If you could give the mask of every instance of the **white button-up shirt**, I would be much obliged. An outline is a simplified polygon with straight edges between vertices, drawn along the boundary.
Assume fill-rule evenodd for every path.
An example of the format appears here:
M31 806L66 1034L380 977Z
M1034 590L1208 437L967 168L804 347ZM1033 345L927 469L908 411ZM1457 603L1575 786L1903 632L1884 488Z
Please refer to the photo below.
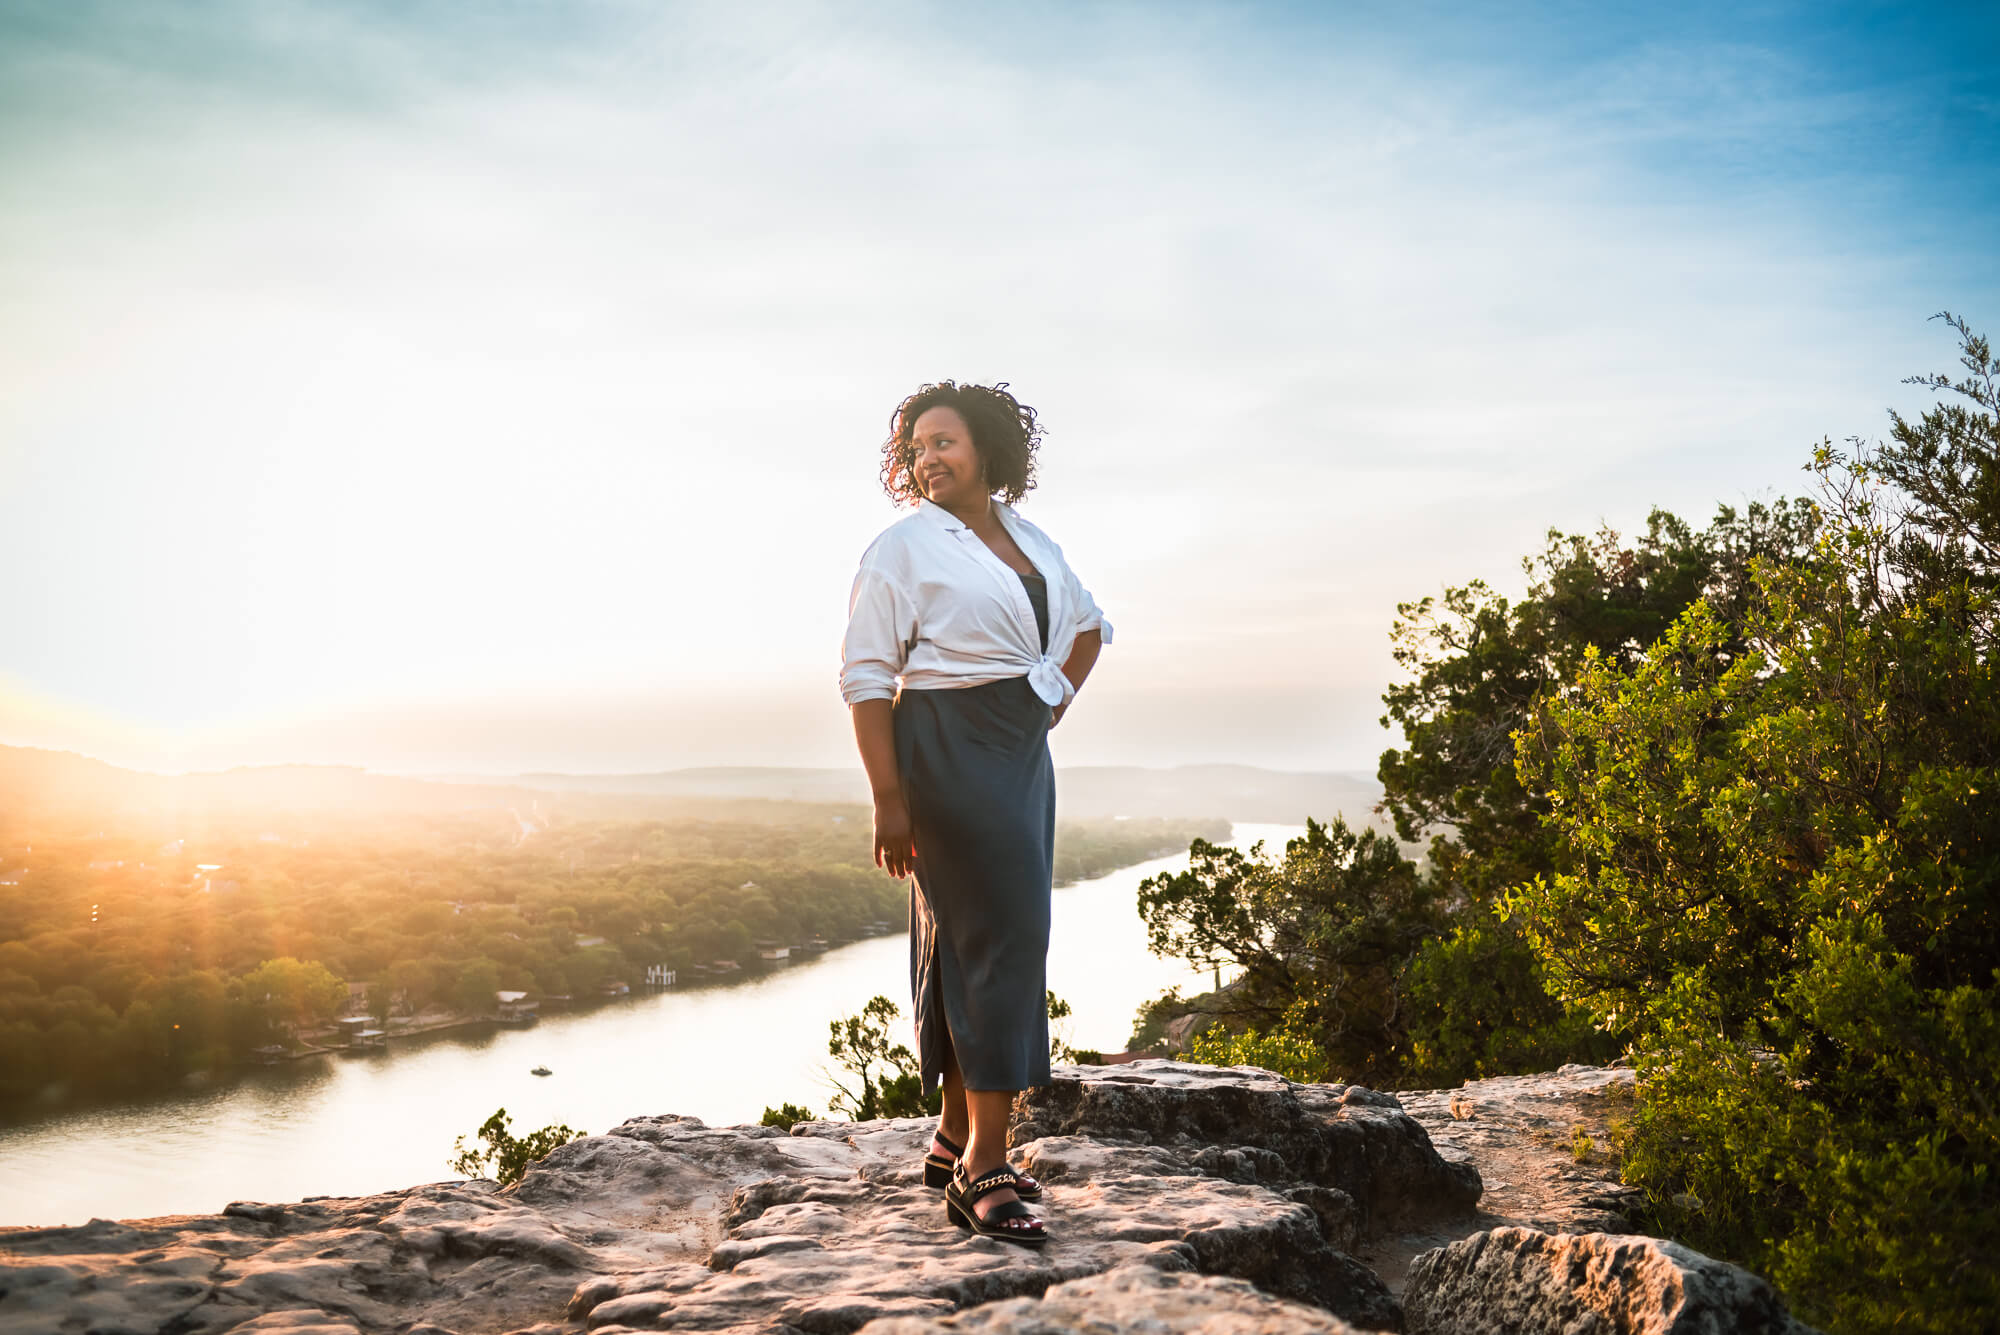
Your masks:
M894 697L899 683L911 689L954 689L1025 675L1039 698L1054 708L1076 693L1061 668L1079 634L1096 628L1108 645L1113 629L1067 564L1057 544L998 498L991 503L1006 529L1046 582L1049 621L1048 650L1042 651L1037 619L1021 578L957 517L929 500L879 535L863 554L850 596L850 618L843 644L842 696L849 703Z

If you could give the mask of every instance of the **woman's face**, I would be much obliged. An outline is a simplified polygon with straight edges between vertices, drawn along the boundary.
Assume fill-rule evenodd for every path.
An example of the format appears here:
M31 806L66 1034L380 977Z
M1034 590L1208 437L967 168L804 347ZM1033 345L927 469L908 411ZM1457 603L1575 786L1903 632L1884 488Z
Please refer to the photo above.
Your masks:
M991 493L983 474L983 466L965 420L955 408L940 405L928 409L917 418L912 431L912 473L924 497L950 510L975 502Z

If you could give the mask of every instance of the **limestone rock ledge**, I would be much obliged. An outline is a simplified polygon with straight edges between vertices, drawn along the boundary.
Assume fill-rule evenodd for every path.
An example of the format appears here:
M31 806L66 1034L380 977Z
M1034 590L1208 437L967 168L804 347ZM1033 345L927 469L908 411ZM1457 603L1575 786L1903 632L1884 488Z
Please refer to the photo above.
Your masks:
M1115 1068L1066 1068L1017 1104L1016 1161L1042 1179L1053 1241L1039 1252L972 1236L948 1223L940 1194L920 1184L929 1119L717 1129L680 1116L644 1116L553 1151L515 1186L451 1180L363 1197L231 1203L218 1214L0 1230L0 1335L623 1335L659 1329L774 1335L932 1335L956 1330L1176 1335L1407 1329L1414 1334L1732 1331L1798 1335L1761 1280L1673 1245L1622 1235L1614 1166L1577 1160L1577 1129L1595 1136L1630 1091L1631 1073L1579 1067L1398 1098L1353 1086L1293 1084L1262 1070L1142 1061ZM1694 1314L1647 1324L1639 1310ZM1505 1197L1482 1202L1482 1172Z
M660 1329L808 1335L852 1331L880 1317L939 1318L1126 1267L1233 1277L1370 1330L1399 1327L1401 1310L1376 1275L1344 1254L1384 1218L1463 1207L1478 1196L1477 1173L1439 1158L1420 1127L1384 1095L1336 1086L1299 1087L1262 1072L1141 1063L1111 1071L1065 1067L1052 1085L1023 1098L1021 1163L1043 1178L1053 1242L1039 1252L972 1236L948 1223L940 1194L920 1184L930 1120L713 1128L680 1116L641 1117L557 1149L506 1190L488 1181L447 1181L364 1197L230 1203L220 1214L88 1223L77 1227L0 1229L0 1335L214 1335L276 1331L322 1335L613 1335Z
M1773 1289L1753 1274L1670 1242L1643 1236L1592 1234L1550 1234L1523 1228L1504 1228L1478 1234L1417 1257L1404 1294L1408 1335L1528 1335L1599 1331L1636 1335L1817 1335L1789 1314Z
M1355 1328L1325 1312L1268 1296L1241 1280L1164 1273L1135 1267L1126 1267L1050 1288L1041 1299L1012 1299L941 1318L884 1318L863 1327L864 1335L949 1335L953 1332L1004 1332L1008 1335L1103 1335L1114 1330L1146 1335L1356 1335Z

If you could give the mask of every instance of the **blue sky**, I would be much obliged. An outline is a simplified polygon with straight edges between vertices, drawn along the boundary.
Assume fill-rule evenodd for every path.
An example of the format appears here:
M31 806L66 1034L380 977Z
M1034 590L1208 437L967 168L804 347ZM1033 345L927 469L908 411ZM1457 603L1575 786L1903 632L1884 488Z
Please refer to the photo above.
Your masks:
M1900 378L1951 364L1945 307L1991 332L2000 297L2000 6L578 5L243 4L0 5L0 742L64 747L154 769L307 759L414 772L848 761L835 655L855 556L894 514L875 488L873 452L892 404L925 379L1008 380L1051 426L1041 486L1023 507L1062 543L1120 635L1057 741L1059 764L1204 761L1373 769L1394 604L1476 576L1507 588L1546 529L1633 528L1656 503L1688 515L1797 489L1812 440L1882 432L1886 407L1920 405Z

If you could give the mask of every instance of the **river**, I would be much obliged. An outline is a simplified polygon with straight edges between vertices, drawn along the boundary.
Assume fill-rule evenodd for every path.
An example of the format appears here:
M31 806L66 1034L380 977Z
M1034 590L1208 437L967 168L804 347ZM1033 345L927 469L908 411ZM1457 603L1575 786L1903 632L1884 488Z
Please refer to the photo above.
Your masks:
M400 1039L379 1052L319 1056L250 1071L212 1088L98 1107L0 1131L0 1225L47 1225L218 1211L231 1200L292 1201L311 1195L361 1195L458 1177L446 1166L458 1135L470 1141L487 1117L504 1105L517 1136L554 1122L599 1134L633 1116L678 1112L718 1125L755 1122L764 1108L788 1101L825 1113L828 1023L883 993L908 1012L908 937L899 935L864 940L731 985L652 991L570 1012L553 1011L531 1028L476 1027ZM1123 1051L1139 1005L1175 984L1199 992L1212 980L1150 954L1136 909L1136 886L1147 876L1187 865L1184 853L1055 890L1048 986L1073 1007L1068 1039L1076 1047ZM1237 824L1231 838L1242 845L1261 838L1277 853L1298 827Z

